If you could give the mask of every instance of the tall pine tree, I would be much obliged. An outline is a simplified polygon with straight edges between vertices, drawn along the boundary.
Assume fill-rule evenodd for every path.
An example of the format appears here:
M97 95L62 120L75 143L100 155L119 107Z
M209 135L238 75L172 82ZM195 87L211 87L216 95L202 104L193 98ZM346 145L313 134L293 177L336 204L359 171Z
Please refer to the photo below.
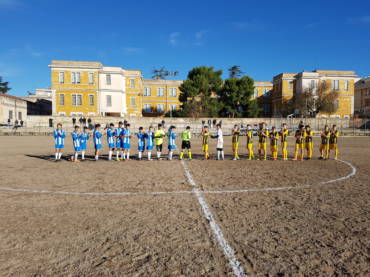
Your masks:
M0 77L0 93L2 94L6 94L11 88L8 87L8 82L3 82L3 80L1 76Z

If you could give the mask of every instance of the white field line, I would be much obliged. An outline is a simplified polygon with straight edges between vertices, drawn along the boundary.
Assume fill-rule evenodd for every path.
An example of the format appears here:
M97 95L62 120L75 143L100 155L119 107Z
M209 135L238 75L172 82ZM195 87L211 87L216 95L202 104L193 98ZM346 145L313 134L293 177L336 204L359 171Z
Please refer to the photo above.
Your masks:
M243 277L248 276L244 272L244 270L240 263L235 256L235 252L229 243L225 239L221 229L215 220L207 204L204 199L200 190L189 171L184 161L182 159L181 163L185 171L185 175L188 181L193 187L193 191L202 209L204 215L207 220L216 239L224 254L228 260L231 267L233 271L235 276L239 277Z
M60 195L92 196L123 196L156 195L172 195L191 194L195 192L189 191L185 190L181 191L143 192L76 192L62 191L42 190L22 188L6 187L0 187L0 191L24 192L25 193L49 194ZM237 193L257 192L268 191L291 190L308 188L314 186L323 185L335 182L343 181L352 177L356 174L357 170L352 164L346 161L342 160L337 160L349 166L353 170L348 175L334 179L318 183L309 185L309 184L297 186L275 187L257 188L234 190L213 190L199 191L200 194L214 194Z

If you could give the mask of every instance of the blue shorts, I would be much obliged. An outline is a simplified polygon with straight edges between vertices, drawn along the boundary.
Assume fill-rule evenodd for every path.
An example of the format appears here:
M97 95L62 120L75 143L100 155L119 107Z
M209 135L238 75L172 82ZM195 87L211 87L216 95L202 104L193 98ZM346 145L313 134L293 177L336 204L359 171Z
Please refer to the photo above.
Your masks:
M132 146L128 143L124 143L123 145L123 149L130 149L131 147Z
M63 149L64 147L64 145L56 144L55 147L57 149Z
M85 143L81 143L80 149L82 150L80 151L84 151L87 150L87 144Z
M77 152L81 151L81 147L74 147L74 151Z
M174 145L168 145L168 150L176 150L176 146Z
M122 148L122 142L119 140L117 140L116 143L116 148Z
M147 146L147 150L150 151L154 150L153 149L153 145L149 146Z
M115 147L114 143L109 143L108 146L109 149L114 149Z
M98 150L102 149L102 145L100 144L95 144L95 149Z
M145 146L138 146L138 151L142 151L141 152L145 150Z

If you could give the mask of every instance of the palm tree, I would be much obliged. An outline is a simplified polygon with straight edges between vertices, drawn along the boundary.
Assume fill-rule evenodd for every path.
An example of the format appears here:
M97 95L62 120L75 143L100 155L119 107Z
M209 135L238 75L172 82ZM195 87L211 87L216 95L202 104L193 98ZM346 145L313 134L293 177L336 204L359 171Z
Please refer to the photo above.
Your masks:
M241 66L235 65L233 66L228 69L230 73L229 77L232 78L236 78L240 77L243 73L240 68L240 67Z
M11 88L8 87L8 82L4 82L3 83L2 78L0 75L0 94L6 94Z
M153 74L152 77L154 79L165 79L170 76L176 77L179 73L178 71L169 71L164 68L166 67L162 67L158 69L153 69L152 74Z

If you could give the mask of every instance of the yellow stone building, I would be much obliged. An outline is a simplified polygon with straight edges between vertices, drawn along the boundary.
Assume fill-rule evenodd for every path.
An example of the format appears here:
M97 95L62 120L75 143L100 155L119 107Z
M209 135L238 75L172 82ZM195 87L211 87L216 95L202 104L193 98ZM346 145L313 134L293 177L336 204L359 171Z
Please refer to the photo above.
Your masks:
M273 85L272 82L264 81L255 81L254 84L254 93L252 96L252 100L257 100L258 102L259 107L261 111L261 116L268 117L272 116L271 115L272 109L271 101Z
M53 114L64 115L68 116L75 115L95 116L98 115L98 89L99 91L98 73L102 65L98 62L86 62L64 61L52 61L49 66L51 69L51 87L53 95Z
M271 97L272 105L272 116L279 116L286 113L286 104L293 96L294 86L294 82L296 73L282 73L273 77L273 89Z
M359 80L355 83L355 112L359 115L365 117L369 117L370 115L370 77L368 77L363 79Z

